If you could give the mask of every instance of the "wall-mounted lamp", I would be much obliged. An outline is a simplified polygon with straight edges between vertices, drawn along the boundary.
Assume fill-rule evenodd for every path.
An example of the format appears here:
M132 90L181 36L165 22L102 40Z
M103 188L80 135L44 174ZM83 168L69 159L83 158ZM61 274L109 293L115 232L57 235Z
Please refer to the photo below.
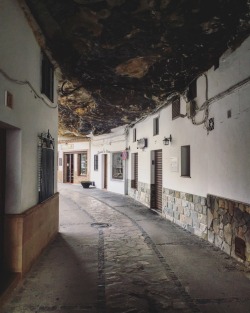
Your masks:
M168 144L172 141L172 137L171 134L168 138L164 137L163 142L164 145L170 145Z

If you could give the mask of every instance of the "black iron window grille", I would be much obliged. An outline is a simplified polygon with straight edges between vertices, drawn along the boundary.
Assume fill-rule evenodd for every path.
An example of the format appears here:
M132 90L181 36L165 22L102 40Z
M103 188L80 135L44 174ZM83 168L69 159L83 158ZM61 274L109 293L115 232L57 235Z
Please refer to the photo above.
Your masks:
M46 95L51 102L55 101L54 100L54 70L53 66L50 62L47 56L43 53L42 58L42 81L41 92Z
M159 134L159 118L157 117L158 118L154 118L153 121L153 134L154 136Z
M180 117L180 97L176 98L172 103L172 120L176 119L176 118Z
M197 96L197 81L196 79L190 83L187 94L188 101L194 100Z
M137 138L136 129L135 127L133 130L133 142L136 142Z
M115 179L123 179L123 165L122 154L121 152L117 152L112 154L112 178Z
M85 151L79 154L78 155L78 174L79 176L81 175L85 175L86 177L87 173L87 168L88 164L87 157L87 152Z
M98 155L94 155L94 171L98 171Z
M42 202L54 194L54 140L49 131L46 133L41 133L38 137L38 185L39 199L39 203Z

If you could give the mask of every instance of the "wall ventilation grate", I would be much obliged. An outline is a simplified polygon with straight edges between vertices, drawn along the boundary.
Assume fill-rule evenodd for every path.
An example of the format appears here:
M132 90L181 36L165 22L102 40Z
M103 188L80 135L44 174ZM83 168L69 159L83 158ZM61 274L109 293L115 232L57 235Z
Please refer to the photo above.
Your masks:
M236 256L237 256L243 260L245 261L246 259L245 250L246 252L246 244L244 240L238 237L236 237L235 240L235 252Z

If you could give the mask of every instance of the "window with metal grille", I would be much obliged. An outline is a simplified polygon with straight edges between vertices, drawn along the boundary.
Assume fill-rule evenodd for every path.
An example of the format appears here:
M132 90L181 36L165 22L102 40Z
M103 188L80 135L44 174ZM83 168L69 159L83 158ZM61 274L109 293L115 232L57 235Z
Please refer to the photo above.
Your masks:
M190 146L188 145L186 146L181 146L181 176L184 177L190 177Z
M154 118L153 121L153 134L154 136L159 134L159 118L157 117L158 118Z
M133 130L133 142L136 142L137 138L136 129L135 127Z
M54 194L54 140L49 133L43 133L39 135L38 156L38 186L39 198L39 202L42 202Z
M53 103L54 97L54 69L47 56L43 53L42 56L42 81L41 92L47 96L49 100L51 100Z
M112 178L115 179L123 179L123 165L122 154L121 152L117 152L112 154Z
M85 151L79 154L78 155L78 175L87 175L87 152Z
M180 115L180 97L176 98L172 103L172 120L173 120L179 117Z
M196 79L190 83L187 94L188 101L190 101L196 98L197 96L197 81Z
M59 163L58 161L59 166L62 166L62 158L59 158Z
M94 171L98 171L98 155L94 155Z
M133 188L137 190L138 190L138 153L133 153L132 156L132 173L131 188Z

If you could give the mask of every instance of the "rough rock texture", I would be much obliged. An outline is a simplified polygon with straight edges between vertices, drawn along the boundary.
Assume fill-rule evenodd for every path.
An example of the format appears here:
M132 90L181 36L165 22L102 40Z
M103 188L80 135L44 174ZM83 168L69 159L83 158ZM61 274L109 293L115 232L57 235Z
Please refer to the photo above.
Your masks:
M78 133L85 134L90 132L99 133L107 132L112 128L135 120L142 115L149 113L163 103L169 95L175 91L182 92L194 77L218 62L219 56L228 48L235 49L249 34L249 0L26 0L27 4L46 37L47 43L55 59L61 67L64 77L60 88L61 96L59 101L60 125L62 133L67 130Z

